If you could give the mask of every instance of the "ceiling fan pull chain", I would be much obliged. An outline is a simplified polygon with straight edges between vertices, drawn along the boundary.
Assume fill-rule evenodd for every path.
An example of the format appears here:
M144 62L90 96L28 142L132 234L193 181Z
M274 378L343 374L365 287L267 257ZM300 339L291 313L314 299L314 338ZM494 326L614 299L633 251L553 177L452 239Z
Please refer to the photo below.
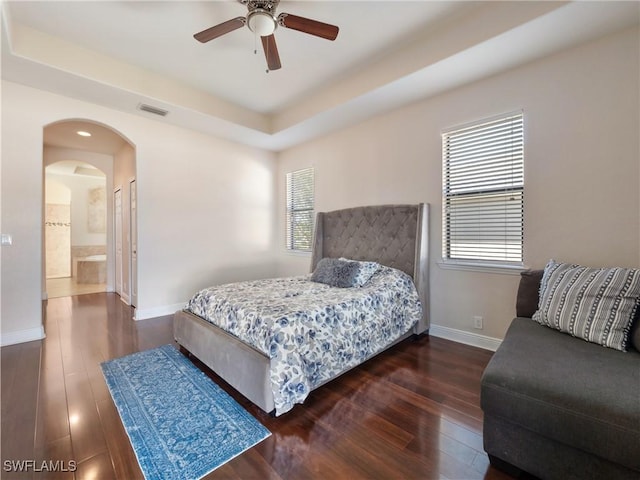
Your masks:
M266 47L266 57L268 60L269 56L269 42L267 42ZM268 75L269 71L269 66L267 62L267 67L266 72Z

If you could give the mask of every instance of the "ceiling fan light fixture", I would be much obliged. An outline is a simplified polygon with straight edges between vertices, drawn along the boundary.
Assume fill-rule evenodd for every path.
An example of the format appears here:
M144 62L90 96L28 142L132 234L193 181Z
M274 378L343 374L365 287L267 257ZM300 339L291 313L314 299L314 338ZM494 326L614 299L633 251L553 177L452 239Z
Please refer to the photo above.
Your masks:
M196 41L205 43L246 26L254 35L254 53L257 53L258 36L260 36L268 67L267 71L281 69L281 63L274 33L279 26L332 41L336 39L339 31L339 27L315 20L282 12L276 16L276 10L281 0L239 0L237 1L247 7L248 13L244 16L239 16L208 28L193 35Z
M248 14L247 19L247 23L251 31L260 36L263 37L269 36L273 34L277 26L277 21L272 14L265 10L257 9Z

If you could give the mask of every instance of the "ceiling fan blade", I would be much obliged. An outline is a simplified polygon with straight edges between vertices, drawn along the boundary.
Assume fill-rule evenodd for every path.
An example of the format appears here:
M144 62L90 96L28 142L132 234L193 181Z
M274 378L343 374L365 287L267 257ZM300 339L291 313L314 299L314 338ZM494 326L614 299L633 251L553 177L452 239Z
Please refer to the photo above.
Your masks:
M245 17L237 17L195 34L194 38L200 42L205 43L232 31L242 27L245 25L246 21Z
M261 37L262 42L269 71L270 70L277 70L281 68L281 64L277 47L274 34L265 37Z
M310 19L286 13L282 13L278 17L279 24L285 27L330 40L335 40L340 29L336 26Z

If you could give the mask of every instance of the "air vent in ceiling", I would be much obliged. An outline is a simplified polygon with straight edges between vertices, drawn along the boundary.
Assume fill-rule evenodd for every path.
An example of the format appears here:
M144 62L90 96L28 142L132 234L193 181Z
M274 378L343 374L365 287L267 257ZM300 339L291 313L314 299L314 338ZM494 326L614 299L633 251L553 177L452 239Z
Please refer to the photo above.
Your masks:
M165 110L145 104L141 103L142 104L139 104L137 108L142 111L165 117L169 112Z

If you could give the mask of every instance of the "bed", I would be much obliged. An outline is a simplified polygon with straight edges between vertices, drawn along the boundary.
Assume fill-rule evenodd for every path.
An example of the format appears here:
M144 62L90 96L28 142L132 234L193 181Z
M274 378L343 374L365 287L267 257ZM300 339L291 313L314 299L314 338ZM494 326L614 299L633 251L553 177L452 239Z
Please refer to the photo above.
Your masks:
M362 267L373 261L380 265L369 281L357 288L337 288L310 281L310 275L280 279L259 280L212 287L196 293L185 309L177 312L174 317L174 338L182 348L197 358L262 410L280 415L302 402L311 391L410 336L426 334L429 328L428 243L428 204L369 206L317 213L310 270L316 275L328 263L340 258L360 262ZM313 321L329 324L332 319L334 331L343 325L350 339L325 342L322 326L308 326ZM374 310L379 313L376 326L357 327L357 318L364 318L363 310ZM403 299L404 307L385 306L386 297L375 288L396 289L387 296ZM289 354L293 347L280 345L274 338L290 337L297 346L294 354ZM272 337L267 341L255 331L266 329ZM330 316L317 309L326 304L328 298ZM346 358L334 359L329 354L343 357L353 346L355 351ZM391 335L382 340L381 331ZM281 317L279 312L285 310L290 313ZM230 332L245 336L241 340ZM211 297L218 302L210 306ZM351 295L346 300L341 295Z

